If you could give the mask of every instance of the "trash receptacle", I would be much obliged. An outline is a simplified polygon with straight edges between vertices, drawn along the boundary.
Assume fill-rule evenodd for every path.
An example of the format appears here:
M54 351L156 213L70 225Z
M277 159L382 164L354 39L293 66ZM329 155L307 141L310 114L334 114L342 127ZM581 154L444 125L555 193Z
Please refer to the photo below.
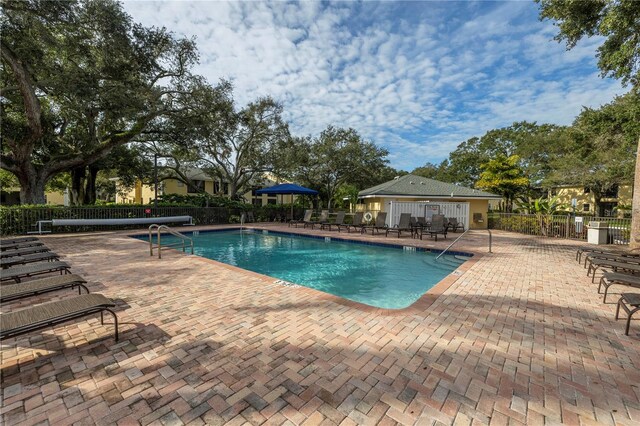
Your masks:
M587 240L589 244L593 244L600 245L608 243L608 222L591 221L589 224L587 234Z

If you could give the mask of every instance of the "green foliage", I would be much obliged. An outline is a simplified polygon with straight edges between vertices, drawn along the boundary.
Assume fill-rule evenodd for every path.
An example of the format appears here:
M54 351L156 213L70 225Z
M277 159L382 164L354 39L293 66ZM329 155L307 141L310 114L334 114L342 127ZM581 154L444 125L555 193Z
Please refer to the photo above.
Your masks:
M450 181L449 176L449 163L446 159L438 165L430 162L428 162L423 166L414 169L411 173L415 175L446 182Z
M49 2L33 0L7 0L2 2L3 18L1 22L2 40L1 48L3 69L1 118L3 123L2 168L18 176L26 198L23 202L44 202L44 185L51 177L63 172L90 165L107 156L114 148L130 142L152 122L165 120L177 111L190 108L191 67L198 60L193 40L176 38L164 28L147 28L133 23L118 2L109 0Z
M350 204L354 205L357 203L359 190L355 185L349 184L344 184L337 188L334 200L333 206L337 208L343 208L348 209L350 206Z
M251 209L253 205L244 203L240 201L231 199L227 197L218 195L212 195L204 193L190 195L170 194L160 195L158 198L159 202L164 203L186 205L201 207L222 207L247 210Z
M235 199L249 187L253 179L272 167L273 160L278 154L274 147L290 137L287 123L282 118L283 109L281 104L268 97L260 98L239 109L234 102L232 85L224 80L214 87L201 80L192 92L194 108L188 109L167 120L158 123L144 134L151 147L151 151L170 158L163 167L163 177L175 177L191 187L190 170L201 169L210 177L218 179L229 184L229 196Z
M481 166L481 173L480 178L476 184L478 188L501 195L507 200L507 209L511 211L511 204L515 197L525 191L529 185L529 180L525 175L523 170L519 164L520 158L516 155L512 155L508 157L502 154L498 154L495 159L489 161Z
M568 184L589 188L594 195L597 205L604 192L616 186L633 182L637 138L640 133L640 96L632 92L615 98L612 102L597 109L585 108L570 127L558 132L553 148L554 152L549 161L550 169L543 181L543 185L548 187Z
M19 183L15 176L15 175L4 170L0 169L0 187L4 190L11 188L19 187Z
M569 206L560 202L558 196L550 198L542 197L533 200L522 198L520 198L516 203L518 210L524 210L528 213L532 214L553 215L557 214L558 212L565 211L569 208Z
M540 4L541 12L541 19L551 19L560 30L555 39L566 44L568 49L575 47L578 42L585 37L602 36L605 40L598 49L598 65L603 75L622 79L623 84L631 83L634 87L640 83L640 38L638 34L640 30L640 3L636 0L591 0L587 1L547 0L535 0Z
M486 163L498 155L509 156L516 155L520 156L520 164L533 185L539 184L550 169L549 160L553 155L554 144L551 142L561 127L553 125L532 123L524 121L514 123L508 127L490 130L481 137L473 137L463 142L450 154L448 159L437 165L430 163L416 169L412 173L429 178L458 184L472 188L480 178L482 164Z
M341 185L351 184L360 190L378 183L381 177L387 180L392 169L386 167L388 151L379 147L372 142L366 141L352 128L345 129L329 126L316 138L292 138L280 144L278 149L283 155L275 162L276 168L275 172L283 177L319 191L321 199L325 202L327 206L331 207L337 190Z

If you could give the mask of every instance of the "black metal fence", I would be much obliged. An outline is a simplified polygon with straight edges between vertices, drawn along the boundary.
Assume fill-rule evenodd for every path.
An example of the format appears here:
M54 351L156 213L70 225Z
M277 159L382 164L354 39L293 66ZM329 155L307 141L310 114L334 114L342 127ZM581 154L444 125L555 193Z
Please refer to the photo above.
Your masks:
M163 206L157 207L140 205L131 206L97 206L87 207L35 206L23 207L0 207L0 235L22 235L30 232L37 231L37 222L55 219L113 219L177 216L192 215L195 225L209 225L239 223L242 212L253 212L254 220L260 222L282 222L303 217L304 209L295 206L292 213L291 206L277 206L273 205L257 206L252 209L221 207ZM51 231L56 233L132 229L145 229L145 225L102 225L98 226L85 226L57 227ZM44 224L45 229L49 230L48 225Z
M494 229L521 233L528 235L587 240L588 223L593 221L608 223L608 244L629 244L631 224L631 218L593 217L576 217L568 215L547 215L504 213L489 213L488 222L489 229Z
M0 209L0 227L2 235L18 235L37 230L37 222L55 219L112 219L133 218L188 215L193 217L195 223L200 225L230 223L235 219L239 220L241 212L239 209L231 209L220 207L203 208L191 207L159 207L155 209L151 207L138 206L130 207L9 207ZM141 229L145 225L130 225L102 226L62 227L56 227L53 231L57 233L62 232L74 232L121 229Z

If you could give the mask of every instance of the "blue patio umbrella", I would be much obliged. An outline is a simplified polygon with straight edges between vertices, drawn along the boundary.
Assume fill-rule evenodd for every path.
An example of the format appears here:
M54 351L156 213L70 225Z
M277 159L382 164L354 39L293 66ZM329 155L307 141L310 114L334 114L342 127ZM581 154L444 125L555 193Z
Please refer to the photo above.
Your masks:
M306 195L318 195L318 191L308 188L294 184L287 183L285 184L281 184L270 187L264 188L256 191L256 195L267 194L283 194ZM291 215L293 219L293 202L291 208Z

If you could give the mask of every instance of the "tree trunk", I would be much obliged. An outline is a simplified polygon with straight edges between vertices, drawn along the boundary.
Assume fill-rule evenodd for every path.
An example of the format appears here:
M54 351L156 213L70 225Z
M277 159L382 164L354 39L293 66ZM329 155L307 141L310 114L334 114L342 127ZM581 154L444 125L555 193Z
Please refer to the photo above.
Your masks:
M630 249L640 249L640 139L638 142L635 171L633 192L632 205L632 219L630 237Z
M84 183L86 172L86 167L81 167L70 170L71 178L70 201L71 205L77 206L82 204L84 200Z
M18 178L20 185L20 204L46 204L45 189L46 179L44 179L34 170L29 170L28 172L19 174Z
M92 165L88 167L88 173L86 179L84 192L83 203L87 205L94 205L97 197L96 182L97 175L99 168Z
M229 184L229 193L228 195L230 199L234 200L236 199L237 189L238 189L237 186L236 182L232 181Z
M594 216L598 217L602 216L600 211L600 207L602 196L600 191L594 191L592 188L592 192L594 193Z

